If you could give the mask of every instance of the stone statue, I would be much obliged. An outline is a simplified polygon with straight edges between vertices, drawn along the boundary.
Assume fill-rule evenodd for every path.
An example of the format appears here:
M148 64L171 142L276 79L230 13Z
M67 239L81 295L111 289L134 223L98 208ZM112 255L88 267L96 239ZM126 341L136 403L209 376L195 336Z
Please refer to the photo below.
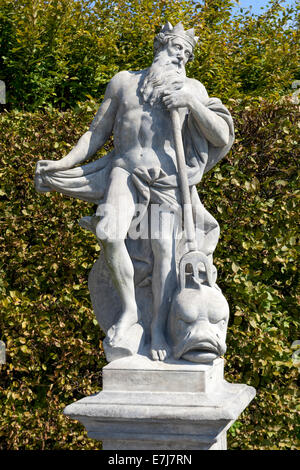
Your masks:
M93 232L101 245L100 256L89 274L89 289L95 314L101 327L106 334L103 344L108 364L102 370L102 391L74 402L64 409L64 414L79 421L85 426L89 437L102 441L103 449L111 450L168 449L227 449L226 432L256 394L253 388L243 384L232 384L224 380L224 359L220 357L225 353L229 306L216 282L217 272L213 262L213 254L219 238L219 224L201 203L196 188L204 173L211 169L231 148L234 138L233 122L229 112L219 99L209 97L204 86L199 81L185 77L185 66L192 57L197 40L192 29L185 31L181 23L174 26L167 22L154 39L154 61L148 69L136 72L123 71L115 75L108 84L103 102L90 127L70 153L58 161L39 161L36 170L36 187L39 192L56 191L97 204L96 214L83 217L79 222L82 227ZM103 157L86 164L80 165L95 154L113 134L114 149Z
M205 88L199 81L187 77L185 71L186 63L193 59L193 51L197 41L193 28L185 31L181 23L173 26L168 22L154 38L154 61L148 69L140 71L123 71L116 74L108 84L103 101L89 129L67 156L58 161L40 160L36 169L36 187L39 192L56 191L77 198L96 203L98 207L95 214L81 218L80 225L94 233L102 247L100 257L90 273L89 287L95 314L106 335L104 346L108 361L139 353L149 355L153 360L162 361L176 359L207 364L224 353L226 332L229 312L228 305L216 283L216 269L213 263L213 253L218 241L219 227L217 222L201 203L196 188L203 175L227 154L235 140L231 115L219 99L209 97ZM113 133L114 149L103 157L82 166L77 166L94 156ZM179 173L178 156L180 152L185 160ZM192 232L192 236L187 235L186 224Z

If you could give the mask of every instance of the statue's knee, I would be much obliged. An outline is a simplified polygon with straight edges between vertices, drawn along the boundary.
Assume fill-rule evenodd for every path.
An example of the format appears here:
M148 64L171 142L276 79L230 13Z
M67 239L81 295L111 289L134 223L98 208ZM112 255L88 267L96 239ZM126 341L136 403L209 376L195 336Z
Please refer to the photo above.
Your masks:
M122 243L124 242L124 237L120 237L116 231L117 230L114 230L112 226L110 226L102 221L100 221L97 226L96 229L96 235L98 239L102 242L104 247L111 248L116 247Z
M161 240L157 240L153 243L152 241L152 247L154 255L159 257L161 260L166 259L172 258L173 252L172 243L173 242L168 240L166 241Z
M100 220L96 227L96 234L97 238L104 242L108 242L114 238L114 234L112 232L111 227L108 220L105 218L104 218Z

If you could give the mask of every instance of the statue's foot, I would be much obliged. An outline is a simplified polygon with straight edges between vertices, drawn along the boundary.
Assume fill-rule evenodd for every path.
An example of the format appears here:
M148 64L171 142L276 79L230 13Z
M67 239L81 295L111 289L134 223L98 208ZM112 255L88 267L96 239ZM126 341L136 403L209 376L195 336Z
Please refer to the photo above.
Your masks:
M163 334L153 334L152 332L152 337L150 353L153 360L158 361L163 361L168 357L170 356L170 348Z
M108 344L112 347L116 347L125 339L128 334L128 332L132 326L136 324L138 320L138 316L135 310L132 311L128 310L123 312L120 318L117 323L112 326L108 331L106 339Z

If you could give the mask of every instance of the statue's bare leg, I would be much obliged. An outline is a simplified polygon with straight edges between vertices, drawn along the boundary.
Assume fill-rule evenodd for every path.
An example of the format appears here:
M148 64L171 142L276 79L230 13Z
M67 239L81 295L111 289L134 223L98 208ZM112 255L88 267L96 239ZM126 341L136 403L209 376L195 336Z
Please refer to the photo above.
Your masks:
M152 279L153 307L153 315L151 327L151 355L154 360L163 360L171 353L166 339L167 316L170 308L171 300L177 285L177 281L175 261L175 241L173 237L169 239L164 239L152 240L152 248L154 256L154 265Z
M130 327L135 324L138 320L137 304L135 298L134 275L134 268L125 244L125 239L135 212L136 192L133 184L128 173L124 170L117 167L112 170L108 184L105 200L105 204L101 208L102 212L102 217L96 228L96 235L102 242L105 256L108 267L111 273L112 279L120 297L122 308L119 319L110 332L108 336L108 340L111 346L117 346L119 341L124 338Z

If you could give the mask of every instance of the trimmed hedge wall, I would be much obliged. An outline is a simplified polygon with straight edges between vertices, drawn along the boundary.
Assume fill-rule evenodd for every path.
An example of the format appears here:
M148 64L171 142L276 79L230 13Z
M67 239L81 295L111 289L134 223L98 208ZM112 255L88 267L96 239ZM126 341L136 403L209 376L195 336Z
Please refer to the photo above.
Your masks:
M272 100L290 91L293 81L300 78L299 55L300 33L299 26L300 18L297 0L287 4L283 1L269 0L257 16L251 13L251 9L236 10L237 0L208 0L204 1L186 0L57 0L53 1L35 0L0 0L0 80L5 81L7 90L7 109L22 109L33 111L50 105L64 110L74 107L78 101L83 102L90 96L97 97L104 93L107 84L113 75L122 70L140 70L148 67L153 62L153 38L163 24L168 20L174 25L181 20L186 28L195 27L195 34L200 38L195 51L195 59L187 67L188 76L198 79L206 86L210 96L220 96L224 99L263 96Z
M54 110L33 113L3 112L0 116L1 127L2 159L0 201L1 207L1 243L2 247L0 287L1 297L0 338L7 344L7 362L0 368L0 449L101 449L101 444L88 438L82 426L62 415L63 406L101 389L101 369L105 362L101 341L103 337L92 312L87 285L88 274L98 254L99 248L94 237L79 227L77 219L94 211L91 205L55 193L38 195L33 186L34 169L37 159L60 159L76 142L88 126L96 110L96 104L91 101L64 113ZM292 360L292 342L300 338L296 289L297 261L296 246L297 224L297 140L299 136L299 107L286 100L274 105L259 99L250 105L231 101L237 136L233 150L216 168L206 175L199 189L200 196L208 210L218 219L222 234L214 258L219 272L218 282L230 304L231 314L227 340L226 377L227 381L251 384L257 389L257 396L229 432L229 449L296 449L296 380L299 372Z

